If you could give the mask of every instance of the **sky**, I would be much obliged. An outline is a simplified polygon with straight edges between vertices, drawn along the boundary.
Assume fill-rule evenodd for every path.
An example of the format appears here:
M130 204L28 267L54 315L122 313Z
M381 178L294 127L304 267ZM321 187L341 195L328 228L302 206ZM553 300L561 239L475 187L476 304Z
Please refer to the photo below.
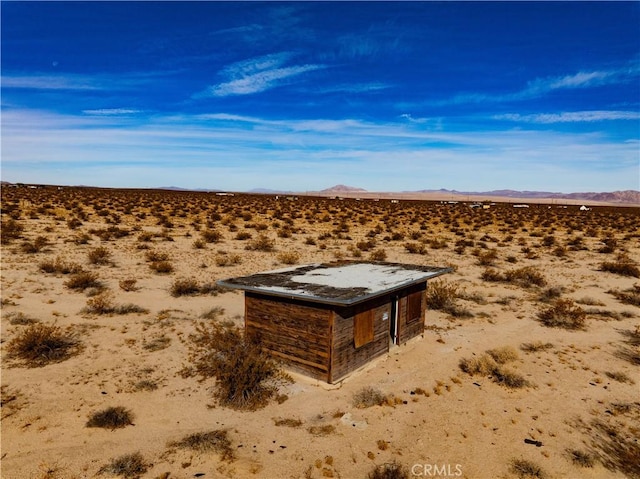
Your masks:
M113 187L174 187L249 191L256 188L311 192L342 183L372 191L407 191L445 189L480 191L503 189L565 192L640 190L640 2L139 2L3 2L1 6L1 171L2 181Z

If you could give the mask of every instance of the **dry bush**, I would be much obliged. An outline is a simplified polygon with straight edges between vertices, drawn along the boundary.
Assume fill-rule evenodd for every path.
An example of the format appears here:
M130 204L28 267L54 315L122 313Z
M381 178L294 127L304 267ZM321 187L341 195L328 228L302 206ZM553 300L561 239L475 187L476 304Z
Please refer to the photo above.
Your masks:
M410 478L408 469L404 466L394 460L393 462L389 463L382 464L377 466L371 471L367 474L367 479L406 479Z
M251 240L245 249L250 250L256 251L269 252L274 251L275 247L275 241L270 238L264 234L260 234L257 238Z
M231 461L235 458L235 453L231 446L231 442L228 436L228 430L214 430L212 431L196 433L186 436L178 441L170 442L167 446L172 447L187 449L200 453L215 452L220 454L222 460Z
M555 346L550 342L544 343L541 341L537 341L532 343L524 343L520 345L520 349L526 352L536 352L543 351L551 349Z
M353 397L353 405L358 408L368 408L374 406L381 406L388 403L390 401L391 397L384 394L379 390L373 387L369 386L368 387L364 387L356 392Z
M216 378L216 389L215 396L222 405L237 409L253 410L265 406L277 392L280 385L288 379L274 359L263 351L259 342L245 337L239 329L215 323L199 323L196 327L196 334L192 336L189 348L189 359L192 366L182 371L186 375L195 375L205 378Z
M557 327L572 330L576 330L585 329L586 325L586 312L579 306L569 299L558 299L551 307L541 310L538 314L538 320L544 325L548 327Z
M118 428L123 428L129 425L133 425L133 413L128 409L121 406L109 407L91 414L85 426L91 428L96 427L114 430Z
M565 288L561 286L553 286L543 290L538 297L538 300L542 302L549 303L554 300L560 298Z
M635 261L630 258L627 253L619 253L614 262L602 262L600 269L603 271L609 272L620 275L640 278L640 269Z
M209 309L200 314L200 318L205 319L211 320L216 319L221 315L224 313L224 308L217 306Z
M277 426L283 426L295 428L300 427L303 423L304 422L299 419L295 418L283 418L279 419L274 419L274 424Z
M60 326L36 323L28 326L8 342L7 349L8 357L20 360L26 367L40 367L51 363L63 361L79 353L81 344L77 337L68 330L62 330Z
M42 236L37 236L33 242L25 241L21 246L21 250L25 253L32 254L40 252L43 248L49 244L47 239Z
M87 254L89 263L96 265L106 265L111 264L111 252L107 248L103 247L97 247L90 250Z
M82 311L83 313L103 315L108 314L119 314L121 315L133 313L148 313L148 310L139 306L130 303L118 305L114 303L114 295L109 291L104 291L88 299L85 306Z
M173 297L201 295L208 294L215 295L219 293L220 289L216 284L206 283L202 285L198 284L197 280L193 278L178 278L171 284L170 292Z
M503 367L504 363L517 359L518 355L514 348L508 347L503 347L490 350L480 356L469 359L466 358L460 359L459 366L462 371L471 375L478 375L491 378L493 382L507 387L513 389L527 387L532 385L524 377L517 373Z
M592 455L588 453L578 450L573 449L566 451L573 464L582 467L591 468L595 465L595 461Z
M539 286L543 286L547 283L544 277L534 266L527 266L519 269L511 270L505 272L505 281L509 283L513 283L523 287L529 287L532 285Z
M119 281L119 287L124 291L129 292L136 291L139 289L136 285L137 283L137 279L133 278L128 278L130 279L124 279Z
M154 250L150 250L145 253L145 255L146 261L154 263L155 262L160 262L167 261L169 260L169 256L167 253Z
M231 266L241 264L242 260L239 254L228 254L219 254L215 256L215 262L217 266L222 267Z
M7 319L11 325L20 325L22 326L34 324L39 322L39 320L28 316L21 312L9 312L4 314L5 319Z
M370 260L375 261L385 261L387 258L387 253L385 249L380 248L375 250L370 253Z
M89 288L102 288L103 284L98 280L98 274L94 272L81 272L72 274L68 280L63 284L68 288L74 290L78 290L83 291Z
M298 263L300 259L299 253L295 251L282 251L277 257L279 262L289 265L293 265Z
M1 222L0 229L0 243L6 244L12 241L12 240L20 238L21 235L24 229L23 225L17 221L13 219L9 219Z
M140 477L145 473L146 473L151 464L147 463L141 453L137 452L132 454L127 454L113 459L98 471L99 474L109 474L123 477L127 479L135 479Z
M517 351L511 346L503 346L505 347L496 348L489 350L487 350L487 354L492 357L495 362L499 364L504 364L511 361L517 360L519 357Z
M425 254L426 252L426 247L424 243L414 242L407 242L404 246L408 253L413 254Z
M429 308L435 310L441 310L455 317L472 317L474 314L465 308L459 306L457 301L461 294L457 285L453 283L448 283L443 280L436 280L428 283L426 294L426 300Z
M54 260L47 259L38 264L41 271L47 273L70 274L75 274L83 272L83 268L79 264L66 261L59 257L55 257L57 258Z
M606 292L611 294L622 303L628 304L640 307L640 284L636 284L631 288L622 291L618 290L610 290Z
M616 381L623 383L627 383L634 384L634 382L626 373L622 372L616 372L606 371L605 373L607 377L608 377Z
M111 226L105 229L92 229L88 232L98 237L104 241L109 241L113 239L118 239L129 235L131 231L124 229L120 228L116 226Z
M512 459L510 469L519 479L545 479L549 477L547 473L539 466L533 462L528 460L522 459Z
M477 257L479 265L484 266L490 266L494 265L498 257L497 250L493 249L490 249L479 253Z
M149 265L150 269L160 274L167 274L173 272L173 265L168 261L154 261L156 262L151 262Z
M210 243L216 243L220 242L223 238L223 235L219 231L211 229L207 229L201 233L202 238L205 242Z

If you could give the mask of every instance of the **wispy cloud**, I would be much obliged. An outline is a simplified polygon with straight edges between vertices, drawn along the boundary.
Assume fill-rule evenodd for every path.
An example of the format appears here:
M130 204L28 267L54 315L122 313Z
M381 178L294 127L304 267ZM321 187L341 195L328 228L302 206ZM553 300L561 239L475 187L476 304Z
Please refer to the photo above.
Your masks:
M221 97L254 94L278 87L289 82L291 78L316 70L326 68L326 65L308 64L289 66L285 66L286 62L292 58L293 54L289 52L281 52L269 55L257 57L231 64L220 71L220 75L227 78L227 81L216 84L194 96L198 98L210 96Z
M548 124L555 123L567 123L590 122L621 120L640 120L640 112L634 111L581 111L577 112L545 113L527 115L515 114L509 114L495 115L493 118L497 120L505 120L518 122Z
M74 75L41 75L35 74L30 76L18 75L3 75L1 79L2 88L30 89L45 90L97 90L103 88L103 85L94 77Z
M370 83L365 83L343 84L333 85L313 90L314 92L322 94L341 93L365 93L376 92L392 88L392 85L379 82L372 82Z
M87 115L105 116L118 115L131 115L135 114L142 113L142 111L137 109L117 108L112 108L110 109L99 109L83 110L83 113Z

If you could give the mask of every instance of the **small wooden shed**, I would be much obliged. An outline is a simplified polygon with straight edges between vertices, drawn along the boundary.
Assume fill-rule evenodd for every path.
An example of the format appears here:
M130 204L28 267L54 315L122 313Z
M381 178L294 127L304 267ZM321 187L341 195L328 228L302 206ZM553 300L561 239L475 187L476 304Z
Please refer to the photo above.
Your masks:
M286 363L292 369L328 383L335 383L373 359L389 352L391 348L423 333L425 317L427 280L452 271L448 268L381 262L342 262L304 265L219 281L220 286L245 290L245 330L247 337L259 339L266 350Z

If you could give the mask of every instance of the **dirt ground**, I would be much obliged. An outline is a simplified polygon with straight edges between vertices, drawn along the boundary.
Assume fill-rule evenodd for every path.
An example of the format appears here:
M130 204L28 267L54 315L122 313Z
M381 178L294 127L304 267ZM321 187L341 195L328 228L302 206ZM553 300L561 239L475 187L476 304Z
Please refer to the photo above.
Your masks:
M222 196L211 193L63 188L2 188L2 397L1 474L4 479L113 477L115 459L137 453L143 464L138 473L121 468L121 477L168 478L363 478L386 464L397 464L399 477L521 478L640 478L640 372L640 279L636 275L640 258L640 208L595 206L587 212L571 206L532 204L526 209L498 203L486 209L431 201L366 200L246 195ZM453 292L448 305L427 310L424 335L394 350L332 387L296 374L269 405L250 412L223 407L214 401L215 382L182 375L197 322L226 321L243 326L243 293L213 288L217 280L298 264L369 259L455 268L429 289L447 287ZM44 364L19 358L15 341L36 325L55 325L78 341L74 355ZM188 435L222 430L233 456L175 445ZM125 407L134 417L129 426L114 429L86 426L91 415L108 407ZM505 367L515 382L511 383L495 370L470 374L464 364L493 355L501 365L498 351L509 352ZM560 314L564 303L583 324L546 326L541 319ZM367 386L387 398L382 405L359 407L353 400ZM176 282L187 278L204 287L194 295L172 296ZM90 273L96 285L72 289L74 272Z

